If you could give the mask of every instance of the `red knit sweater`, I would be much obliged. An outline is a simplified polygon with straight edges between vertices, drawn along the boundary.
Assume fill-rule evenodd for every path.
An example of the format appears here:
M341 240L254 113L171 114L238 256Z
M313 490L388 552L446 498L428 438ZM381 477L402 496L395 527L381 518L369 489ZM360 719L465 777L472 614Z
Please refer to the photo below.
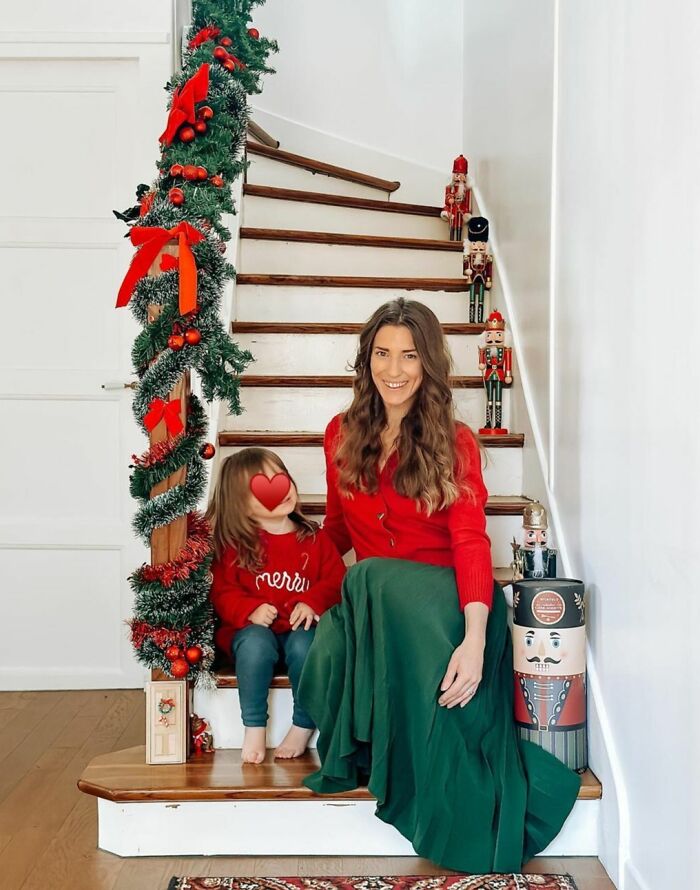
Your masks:
M470 429L460 422L457 426L457 448L466 456L467 482L475 497L472 502L465 494L449 507L435 512L430 516L418 509L414 500L401 495L393 488L392 479L398 460L396 452L391 455L379 476L379 491L375 494L367 494L354 490L352 499L341 496L337 484L337 469L332 459L342 433L340 413L334 417L327 426L324 439L327 475L327 511L323 527L342 555L353 547L358 561L373 556L397 558L445 566L454 566L461 610L467 603L478 601L492 607L493 575L489 539L486 533L485 507L487 496L481 473L481 458L477 441Z
M236 548L228 547L220 560L215 560L212 566L213 578L210 595L214 609L221 622L216 634L216 644L229 653L233 634L250 623L249 615L259 606L268 602L278 609L278 617L271 626L272 631L279 634L290 630L289 617L294 606L299 602L307 603L318 615L340 601L340 592L345 566L334 545L323 529L299 542L296 531L283 534L272 534L261 529L260 534L266 553L265 567L259 572L252 572L236 565Z

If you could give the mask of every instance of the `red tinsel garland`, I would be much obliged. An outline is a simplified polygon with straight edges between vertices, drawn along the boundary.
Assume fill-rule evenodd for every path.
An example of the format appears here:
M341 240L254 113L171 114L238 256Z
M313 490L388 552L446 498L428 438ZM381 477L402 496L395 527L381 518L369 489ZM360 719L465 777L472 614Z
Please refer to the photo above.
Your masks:
M132 643L136 649L141 649L146 640L152 640L159 648L163 649L171 645L183 646L187 643L191 628L188 626L183 629L178 631L161 627L156 627L142 621L133 620L128 622L131 629L131 639Z
M182 434L171 439L155 444L140 456L132 453L133 466L146 469L156 465L164 461L172 453L183 438Z
M139 582L150 582L157 581L167 588L177 581L187 580L192 572L199 568L202 562L211 552L210 529L208 524L202 515L197 513L193 513L188 516L188 537L177 558L169 562L155 565L144 564L141 568L134 573L134 578Z

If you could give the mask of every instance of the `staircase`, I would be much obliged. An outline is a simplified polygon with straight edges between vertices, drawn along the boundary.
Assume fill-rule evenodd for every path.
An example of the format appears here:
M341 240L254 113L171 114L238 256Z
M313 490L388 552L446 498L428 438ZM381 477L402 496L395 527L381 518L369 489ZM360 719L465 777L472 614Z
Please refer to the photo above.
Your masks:
M468 297L461 271L462 244L449 242L439 208L389 200L401 185L249 140L247 148L251 163L244 188L232 336L257 359L242 377L242 416L224 416L218 436L218 461L235 450L258 444L276 450L292 472L307 513L321 520L325 511L323 432L328 421L351 403L351 366L361 325L380 304L400 295L423 302L440 317L455 363L452 384L457 415L474 429L484 425L484 394L477 362L477 342L484 325L467 323ZM177 766L146 766L142 746L95 759L84 773L78 787L99 798L99 846L121 855L413 855L412 847L392 828L373 817L374 804L366 788L333 796L315 797L300 782L318 763L315 749L295 762L275 762L270 753L262 766L240 765L241 725L236 676L226 668L218 672L216 690L195 692L194 709L211 723L218 751ZM519 535L523 507L522 460L524 436L516 433L491 439L485 436L485 482L490 495L486 512L496 577L508 581L512 537ZM588 770L578 802L560 835L546 851L548 855L596 855L600 783ZM270 694L269 748L279 744L291 721L291 692L287 677L275 677ZM509 428L509 392L504 392L503 423Z

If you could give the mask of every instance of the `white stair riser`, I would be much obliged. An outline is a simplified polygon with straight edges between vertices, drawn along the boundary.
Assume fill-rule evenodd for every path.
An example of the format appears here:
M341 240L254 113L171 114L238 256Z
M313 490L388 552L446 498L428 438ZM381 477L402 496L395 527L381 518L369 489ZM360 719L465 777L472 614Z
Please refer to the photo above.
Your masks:
M264 198L247 195L243 201L242 224L247 227L290 229L339 233L409 237L447 240L449 236L448 224L440 218L312 203ZM379 192L375 197L381 199Z
M324 455L321 447L280 446L272 449L284 462L297 485L298 491L305 494L322 494L326 492ZM493 495L520 495L522 491L522 448L497 448L486 450L485 458L484 480L489 493ZM237 446L220 449L222 458L228 454L240 450Z
M238 689L217 689L213 690L194 690L194 711L210 723L216 748L241 748L243 743L244 729L241 716ZM282 742L292 723L293 701L291 689L271 689L269 693L268 706L269 718L267 728L267 748L274 748ZM309 747L316 748L317 732L312 738Z
M400 297L426 305L436 314L441 323L465 322L469 321L467 292L426 291L385 288L338 288L262 285L237 285L235 291L236 310L234 318L244 321L255 321L342 322L365 323L379 307ZM352 274L364 275L363 270L357 268Z
M239 416L227 415L223 428L227 430L250 430L291 431L302 430L323 432L330 419L348 407L352 401L352 388L348 388L241 387L241 400L245 412ZM475 389L454 389L453 396L457 418L476 429L484 425L485 419L485 399L482 391ZM504 422L507 426L509 419L510 392L504 390ZM254 375L258 368L253 364L249 372Z
M271 333L238 333L234 331L232 337L241 347L250 350L256 362L248 368L248 373L267 375L289 374L294 375L328 375L344 373L348 364L354 362L359 342L358 336L353 334L293 334ZM458 375L478 375L478 347L483 338L476 335L448 335L447 339L454 363L454 373Z
M458 278L462 276L462 253L439 250L423 250L296 242L243 239L240 246L239 270L247 274L344 275Z
M316 173L269 158L249 153L248 159L251 163L246 176L246 181L255 184L309 191L386 200L390 195L385 191L323 174Z
M313 799L298 801L249 801L157 802L115 803L98 798L99 837L98 844L101 849L123 857L146 856L244 855L249 856L406 856L415 855L411 844L394 829L374 816L375 801ZM600 810L599 801L577 801L560 834L541 855L551 856L598 856L597 828Z

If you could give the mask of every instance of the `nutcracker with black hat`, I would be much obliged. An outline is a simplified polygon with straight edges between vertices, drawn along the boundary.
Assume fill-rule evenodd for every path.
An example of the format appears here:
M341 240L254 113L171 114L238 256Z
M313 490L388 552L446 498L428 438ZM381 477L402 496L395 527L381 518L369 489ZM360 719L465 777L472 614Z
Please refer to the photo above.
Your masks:
M469 219L471 206L471 192L468 186L468 161L463 154L454 160L451 182L445 189L444 207L440 215L442 219L449 222L450 229L449 240L454 241L461 241L463 237L463 222Z
M487 399L486 412L486 425L479 430L479 435L508 435L508 430L502 426L502 397L503 385L512 383L512 348L505 345L505 320L499 311L494 310L486 321L484 345L479 347L479 369L481 370Z
M469 321L482 323L484 319L484 309L485 291L492 288L492 269L493 259L488 249L489 229L489 223L485 217L475 216L469 219L467 227L467 238L463 260L463 273L469 288Z
M521 545L513 537L512 546L514 559L511 565L513 573L513 580L520 580L524 578L555 578L557 571L557 551L548 546L548 522L547 511L541 503L534 501L526 506L523 512L523 541Z

